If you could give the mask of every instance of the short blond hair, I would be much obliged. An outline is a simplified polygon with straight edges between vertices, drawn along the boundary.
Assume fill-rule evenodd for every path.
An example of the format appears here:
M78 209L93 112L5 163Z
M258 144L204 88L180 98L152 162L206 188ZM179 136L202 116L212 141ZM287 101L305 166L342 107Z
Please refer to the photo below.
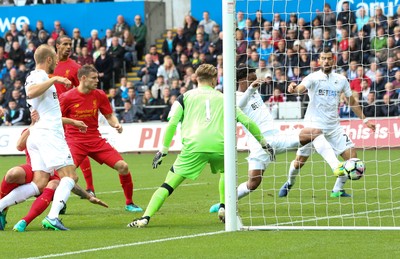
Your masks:
M44 44L41 44L36 50L34 54L34 59L37 65L38 64L43 64L45 63L47 58L50 57L55 58L56 54L54 48L48 45Z
M195 73L197 76L197 80L198 82L211 83L213 79L216 79L217 77L218 72L215 66L214 66L210 64L202 64L197 68Z

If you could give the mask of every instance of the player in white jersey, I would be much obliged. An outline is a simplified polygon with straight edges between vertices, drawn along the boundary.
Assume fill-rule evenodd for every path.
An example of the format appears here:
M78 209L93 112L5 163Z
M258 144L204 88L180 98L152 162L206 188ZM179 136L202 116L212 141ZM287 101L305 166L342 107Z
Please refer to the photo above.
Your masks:
M34 58L36 63L36 69L27 77L25 87L27 97L32 109L37 110L40 119L30 129L30 135L27 141L27 148L31 158L31 163L34 173L33 182L20 186L13 191L13 195L18 199L31 197L39 194L47 184L51 175L56 169L61 179L59 185L55 192L52 206L49 215L46 219L50 222L53 229L60 230L67 230L58 218L58 214L67 201L71 191L77 180L74 163L68 146L65 140L60 107L56 91L54 84L55 82L67 85L72 84L69 80L65 78L57 76L50 78L47 75L53 73L56 65L56 53L49 45L41 45L35 52ZM96 204L104 204L100 200L92 196L84 190L85 198ZM0 217L5 217L4 213L0 212Z
M305 116L304 121L306 126L322 130L323 133L331 145L336 155L340 155L345 160L357 157L356 151L353 143L340 126L338 111L340 99L340 94L343 93L349 100L349 104L356 115L363 120L364 124L374 132L376 126L365 117L357 100L353 96L347 78L337 73L333 72L333 63L334 65L333 53L329 51L320 53L319 63L321 64L321 70L312 73L305 77L299 85L292 83L288 86L289 93L296 93L300 94L308 90L308 94L310 101ZM300 169L305 163L312 152L312 146L309 144L298 149L296 157L290 164L288 180L281 188L279 194L280 197L285 197L293 186ZM343 174L343 170L338 170L334 172L338 176L330 197L351 197L344 191L343 187L348 178ZM335 166L330 164L333 169Z
M264 103L257 89L264 80L258 79L254 71L245 66L239 65L237 71L238 91L236 94L238 107L250 118L258 125L266 140L273 148L275 154L282 153L289 149L294 149L312 142L316 149L324 158L329 163L338 165L339 161L329 143L325 138L321 130L314 128L303 128L299 134L288 134L280 131L274 127L274 121L267 107ZM238 199L243 198L258 187L262 180L262 176L271 161L270 156L268 156L250 133L244 128L247 138L247 142L250 152L248 159L248 180L240 184L237 189ZM219 209L219 204L215 204L210 208L210 212L215 212ZM224 176L221 176L221 182Z

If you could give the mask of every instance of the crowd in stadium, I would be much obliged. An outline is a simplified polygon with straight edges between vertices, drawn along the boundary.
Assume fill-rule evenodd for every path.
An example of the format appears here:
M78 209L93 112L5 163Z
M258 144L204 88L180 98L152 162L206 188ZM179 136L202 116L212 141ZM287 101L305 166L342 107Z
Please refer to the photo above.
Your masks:
M366 116L371 117L398 116L400 111L399 101L400 89L400 6L393 17L386 17L379 5L374 11L375 15L370 17L362 7L355 12L349 9L349 3L344 1L341 13L335 13L327 3L322 11L316 10L314 19L309 23L295 13L287 15L275 13L272 20L265 20L263 10L257 11L255 19L246 19L245 14L238 10L236 37L237 66L242 63L256 70L257 76L265 81L260 90L264 100L271 108L279 102L300 101L307 105L308 98L306 94L301 96L289 94L286 89L290 82L300 82L308 74L319 69L318 56L325 49L331 49L335 55L336 63L335 71L348 77L352 89L362 105ZM115 26L107 30L103 38L99 38L97 29L93 29L90 35L81 35L79 28L73 29L71 58L81 65L93 64L99 72L100 80L99 88L103 89L109 96L110 101L120 121L124 123L158 120L165 121L170 107L178 95L196 87L197 83L194 72L200 64L208 63L216 66L219 74L217 90L223 91L223 64L222 49L223 33L220 27L205 10L200 21L189 15L186 16L182 27L167 31L161 50L157 48L155 42L146 44L147 29L140 16L136 15L131 26L122 15L117 16ZM15 24L11 24L10 30L0 40L0 104L6 111L5 116L0 119L0 126L23 125L29 123L29 111L26 107L26 100L24 86L26 76L35 66L33 55L37 47L42 44L55 46L56 38L67 33L59 21L54 21L54 28L50 30L39 20L35 25L24 24L19 32ZM341 102L338 112L342 118L354 117L344 97ZM138 75L140 81L132 82L125 76L134 66L139 66ZM137 63L144 59L143 66Z

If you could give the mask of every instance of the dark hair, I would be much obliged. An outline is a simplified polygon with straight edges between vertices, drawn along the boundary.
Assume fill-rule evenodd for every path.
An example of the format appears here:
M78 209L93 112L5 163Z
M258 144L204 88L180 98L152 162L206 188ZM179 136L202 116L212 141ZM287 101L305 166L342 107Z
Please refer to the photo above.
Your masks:
M70 39L72 39L68 36L66 35L63 35L59 36L56 40L56 44L61 44L61 40L65 38Z
M255 72L255 69L247 66L243 63L242 63L238 65L236 69L236 80L239 81L239 80L247 78L248 75Z
M87 65L83 65L78 71L78 76L79 80L82 76L87 76L91 73L93 72L96 73L98 72L96 68L92 65L91 65L85 64Z

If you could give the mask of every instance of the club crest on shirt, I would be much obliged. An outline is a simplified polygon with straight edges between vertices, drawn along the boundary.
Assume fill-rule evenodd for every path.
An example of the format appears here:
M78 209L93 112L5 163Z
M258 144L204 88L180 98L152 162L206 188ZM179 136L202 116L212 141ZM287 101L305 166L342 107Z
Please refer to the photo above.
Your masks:
M74 108L78 108L80 106L79 102L78 104L76 104L75 103Z
M70 70L68 68L65 72L65 77L68 77L69 76Z
M97 107L97 100L93 100L93 108L96 109Z

